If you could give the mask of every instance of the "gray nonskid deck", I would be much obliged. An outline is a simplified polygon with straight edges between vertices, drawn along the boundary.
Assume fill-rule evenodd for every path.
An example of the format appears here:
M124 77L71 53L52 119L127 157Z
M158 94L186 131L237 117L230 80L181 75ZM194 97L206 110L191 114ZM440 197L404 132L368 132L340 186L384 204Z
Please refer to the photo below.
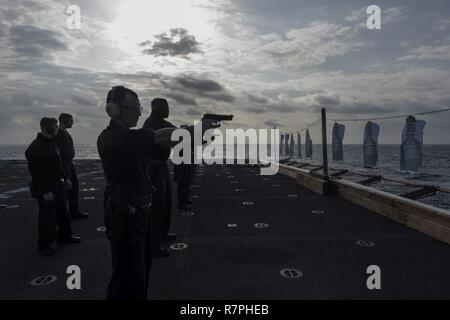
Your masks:
M155 258L151 273L149 295L151 299L335 299L360 298L379 299L402 298L450 298L450 251L448 245L334 196L322 197L298 186L292 179L282 176L259 176L258 168L246 166L208 166L204 165L194 183L193 191L198 198L193 207L194 215L184 215L174 209L172 229L179 236L175 243L186 243L187 249L172 251L171 258ZM5 299L103 299L111 271L109 245L103 232L96 229L103 226L102 207L104 182L99 161L78 161L78 171L81 176L80 196L81 208L90 213L88 221L73 221L74 231L84 239L80 245L57 246L57 255L50 257L39 256L36 251L37 219L37 207L26 191L18 192L0 202L15 208L0 208L0 225L2 237L0 243L0 298ZM0 162L0 194L26 186L28 174L22 162ZM68 290L66 286L66 268L70 265L79 265L82 272L82 290ZM378 265L381 269L381 290L368 290L366 268L371 265ZM43 275L54 275L59 278L49 285L38 287L30 286L30 280ZM282 277L279 271L290 268L300 270L302 277L290 279ZM371 241L375 246L365 247L357 244L358 240Z

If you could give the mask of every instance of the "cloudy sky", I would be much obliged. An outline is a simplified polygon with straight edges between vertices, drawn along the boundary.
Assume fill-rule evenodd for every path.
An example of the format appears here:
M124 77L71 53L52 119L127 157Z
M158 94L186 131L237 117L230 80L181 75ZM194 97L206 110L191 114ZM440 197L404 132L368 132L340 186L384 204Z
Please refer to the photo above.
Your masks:
M150 101L156 97L166 97L171 107L171 121L177 125L199 119L204 112L229 113L235 114L235 121L225 127L264 128L276 125L286 132L294 132L319 118L320 107L326 107L330 118L360 118L413 113L450 107L450 2L434 0L373 1L265 0L79 0L67 1L1 0L0 17L0 144L29 143L35 136L40 118L66 112L74 114L76 122L72 134L78 143L94 144L97 136L108 122L104 109L106 93L114 85L125 85L137 91L146 110L141 120L148 116ZM427 120L424 143L447 143L450 135L450 112L420 118ZM381 121L380 143L399 143L403 119ZM367 15L366 10L370 3L381 7L381 30L369 30L366 26ZM345 143L361 143L364 123L347 123ZM78 5L81 10L81 29L70 29L67 25L68 5ZM318 126L311 128L313 141L320 142Z

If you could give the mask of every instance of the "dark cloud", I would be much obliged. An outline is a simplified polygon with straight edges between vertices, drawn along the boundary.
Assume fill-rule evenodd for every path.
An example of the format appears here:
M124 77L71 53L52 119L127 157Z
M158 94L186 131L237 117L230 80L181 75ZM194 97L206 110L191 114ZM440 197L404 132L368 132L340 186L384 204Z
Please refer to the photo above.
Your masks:
M333 96L318 95L315 99L319 105L323 106L324 107L329 107L338 106L340 103L340 97L337 95Z
M77 120L74 129L79 143L92 143L98 134L100 129L104 127L108 119L104 111L104 104L106 93L114 77L107 73L95 73L88 69L67 67L44 62L40 63L34 63L30 60L20 64L16 64L16 73L21 74L26 74L26 77L10 77L7 82L1 81L0 92L0 133L3 142L16 143L26 142L35 135L36 130L39 130L39 119L45 116L57 117L62 111L73 114ZM0 72L4 72L14 66L6 64L0 65Z
M213 80L207 79L198 78L197 76L189 75L182 75L166 80L162 80L163 85L169 90L170 94L175 95L180 95L182 92L186 97L186 93L190 97L189 99L203 98L207 98L216 101L225 102L230 103L235 101L235 98L230 94L227 91L221 84Z
M192 98L186 95L174 93L169 93L171 94L166 95L170 98L174 100L178 103L184 105L197 105L195 98Z
M252 102L260 104L266 104L270 101L266 98L261 96L257 96L249 93L245 93L249 101Z
M203 113L214 111L219 113L223 111L221 102L232 100L223 86L219 84L205 86L204 79L208 85L210 80L192 76L186 81L176 81L184 78L184 76L173 77L162 74L143 72L133 73L95 72L86 68L62 66L47 62L36 63L31 60L20 63L0 63L0 73L9 75L7 79L0 80L0 133L3 143L25 142L35 135L41 117L46 116L57 117L62 111L74 114L77 123L73 130L79 143L91 143L106 124L108 119L104 111L106 94L111 86L122 84L135 90L140 95L142 106L148 106L152 98L159 96L165 96L177 102L172 109L173 113L184 119L198 118ZM203 101L201 106L197 104L196 98L211 99ZM194 90L192 85L196 83L194 79L199 80L200 85ZM142 119L144 119L148 110L145 110Z
M208 98L213 99L218 101L230 103L235 102L235 97L230 94L223 92L225 93L221 93L212 95L207 95Z
M11 48L22 57L26 57L30 58L37 57L45 57L51 52L68 49L68 47L62 39L62 35L54 31L43 29L28 25L18 25L10 28L9 33L9 40L11 44Z
M181 76L183 77L178 77L174 78L174 80L177 84L181 85L184 89L193 90L201 92L220 92L224 90L224 88L217 82L212 80L195 78L191 76Z
M146 55L161 56L167 56L187 58L191 54L200 53L202 52L199 48L200 43L196 41L195 37L193 35L189 35L188 30L181 28L175 28L170 30L170 34L165 33L155 36L158 40L155 42L147 41L140 43L140 46L145 47L145 49L141 51Z

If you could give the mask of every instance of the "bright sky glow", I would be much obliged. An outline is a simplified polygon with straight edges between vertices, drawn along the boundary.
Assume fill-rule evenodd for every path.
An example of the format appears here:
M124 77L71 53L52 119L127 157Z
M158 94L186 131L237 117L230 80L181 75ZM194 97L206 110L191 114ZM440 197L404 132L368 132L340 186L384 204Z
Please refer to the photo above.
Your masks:
M111 38L116 40L116 45L121 49L131 54L136 48L139 43L149 40L155 40L154 36L169 31L173 28L182 28L186 29L200 41L207 39L212 36L214 31L209 22L212 19L211 12L200 7L201 2L190 0L128 0L120 3L118 7L118 19L110 25L109 31Z

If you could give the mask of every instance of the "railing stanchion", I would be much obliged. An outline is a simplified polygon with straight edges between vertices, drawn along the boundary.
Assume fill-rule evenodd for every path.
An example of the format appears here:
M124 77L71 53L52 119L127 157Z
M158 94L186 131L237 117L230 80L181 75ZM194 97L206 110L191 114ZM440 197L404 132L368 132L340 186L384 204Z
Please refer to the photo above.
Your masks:
M327 137L326 118L326 109L322 107L321 111L322 129L322 143L323 163L323 172L326 177L328 177L328 164L327 145Z

